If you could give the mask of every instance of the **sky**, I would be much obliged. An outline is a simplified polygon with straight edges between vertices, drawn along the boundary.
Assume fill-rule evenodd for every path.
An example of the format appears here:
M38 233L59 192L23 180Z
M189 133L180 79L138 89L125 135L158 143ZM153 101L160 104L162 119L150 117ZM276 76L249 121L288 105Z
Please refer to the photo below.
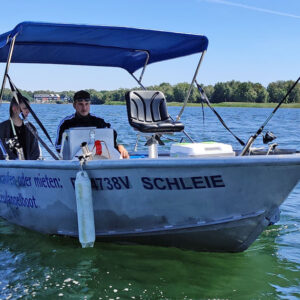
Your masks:
M37 21L61 23L122 26L198 34L202 34L208 37L209 41L208 49L196 80L206 85L233 80L258 82L266 86L271 82L279 80L296 80L300 75L300 0L147 0L42 0L3 0L1 6L0 33L4 33L12 29L19 23L25 21ZM33 91L44 90L60 91L85 89L110 90L136 87L137 83L126 71L116 68L88 67L59 65L11 64L9 73L17 86L21 89ZM180 82L191 82L197 64L199 60L199 54L186 57L149 65L146 70L143 81L145 86L167 82L173 85ZM4 74L5 64L0 63L0 74ZM134 74L139 77L139 70Z

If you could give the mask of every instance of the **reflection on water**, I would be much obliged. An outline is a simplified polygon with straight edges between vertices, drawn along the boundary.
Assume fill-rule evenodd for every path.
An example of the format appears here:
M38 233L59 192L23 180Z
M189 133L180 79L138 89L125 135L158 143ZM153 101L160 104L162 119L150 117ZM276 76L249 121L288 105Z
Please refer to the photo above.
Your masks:
M206 299L220 298L225 299L296 299L300 297L300 183L281 207L281 221L276 225L269 227L247 251L235 254L203 253L170 248L108 244L97 242L94 249L81 249L77 239L65 237L44 235L10 224L0 218L0 299L57 299L61 298L70 299ZM186 126L187 131L195 140L214 140L233 144L235 148L239 148L238 144L223 128L209 111L205 110L206 121L203 127L201 108L187 108L182 119ZM270 113L271 109L220 108L218 111L233 131L245 141L256 131ZM289 148L300 148L300 109L283 109L278 111L269 124L267 129L274 132L280 145ZM119 139L129 150L133 150L135 139L135 133L128 125L125 106L94 106L93 112L104 117L118 132ZM73 112L72 105L33 105L34 109L41 118L49 131L52 138L55 138L57 125L64 116ZM0 120L4 120L7 106L1 105ZM179 111L179 107L170 107L171 116L175 116ZM261 137L256 146L262 146ZM139 150L145 149L142 141Z
M293 262L280 254L285 246L277 242L278 237L284 233L285 227L280 225L274 226L266 231L262 235L249 250L243 253L234 254L202 253L169 248L142 246L122 246L97 242L94 249L81 249L77 240L71 238L43 235L10 225L1 220L1 232L4 236L0 244L1 250L1 262L0 281L1 295L5 298L23 296L35 296L39 299L43 298L64 296L76 299L107 299L131 299L135 297L139 299L181 299L218 298L257 299L264 296L272 298L276 295L285 297L299 295L299 262Z

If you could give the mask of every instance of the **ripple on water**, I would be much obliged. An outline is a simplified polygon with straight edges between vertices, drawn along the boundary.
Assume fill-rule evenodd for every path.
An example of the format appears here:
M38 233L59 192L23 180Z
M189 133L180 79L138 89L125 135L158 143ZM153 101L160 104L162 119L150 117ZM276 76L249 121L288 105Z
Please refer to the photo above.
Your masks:
M96 242L94 249L81 249L78 241L72 238L43 235L9 224L0 218L0 299L16 299L21 297L25 299L143 299L226 299L295 299L300 298L300 259L299 255L300 227L300 183L281 207L281 221L276 225L269 227L248 250L242 253L200 253L169 248L107 244ZM182 117L187 132L196 140L215 140L233 144L234 148L239 148L238 144L222 127L210 111L205 109L206 122L203 126L201 108L188 107ZM266 109L216 108L225 121L239 137L245 140L258 129L272 110ZM290 148L300 147L300 110L279 110L266 129L271 130L276 134L279 145ZM118 131L119 141L127 146L129 150L133 150L136 137L135 132L129 128L125 107L95 106L92 112L103 117ZM52 138L55 139L57 126L63 117L73 112L72 105L35 105L34 109L43 121ZM179 107L170 107L169 111L172 116L177 116ZM142 138L139 144L139 150L145 149ZM8 105L3 104L0 109L8 110ZM0 121L5 119L5 114L0 113ZM257 146L261 146L262 142L260 137L257 141ZM167 149L171 144L166 142Z

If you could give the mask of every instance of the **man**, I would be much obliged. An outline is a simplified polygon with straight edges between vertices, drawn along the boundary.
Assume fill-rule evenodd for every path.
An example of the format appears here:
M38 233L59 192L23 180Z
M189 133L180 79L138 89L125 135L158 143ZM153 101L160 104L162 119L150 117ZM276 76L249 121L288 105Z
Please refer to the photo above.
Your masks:
M11 100L9 109L10 117L9 119L1 123L0 124L0 159L4 159L8 155L9 159L16 159L37 160L40 156L40 150L37 139L30 130L30 129L26 127L23 121L20 117L20 113L22 112L25 119L28 117L29 111L25 103L25 102L29 103L29 100L23 96L18 97L19 104L13 96L12 100ZM13 144L18 145L18 147L8 146L7 141L14 139ZM36 132L35 128L29 121L28 126L30 126L32 130Z
M76 112L72 115L67 117L62 120L58 128L57 134L56 145L56 150L60 151L61 147L62 137L64 131L70 128L79 127L87 127L106 128L110 128L110 124L105 122L102 118L99 118L90 114L90 94L86 91L81 90L75 93L73 98L74 102L73 101L73 106ZM117 144L116 140L117 134L115 130L114 132L115 143L115 147L120 153L123 158L129 158L129 154L123 145Z

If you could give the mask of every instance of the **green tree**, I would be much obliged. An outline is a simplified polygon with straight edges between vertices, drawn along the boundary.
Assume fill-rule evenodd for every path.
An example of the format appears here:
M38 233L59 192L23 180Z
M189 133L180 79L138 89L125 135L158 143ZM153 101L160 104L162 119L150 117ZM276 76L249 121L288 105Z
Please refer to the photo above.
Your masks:
M232 93L233 95L232 89L229 83L224 83L218 82L214 87L214 91L211 97L211 102L213 103L228 102L232 101Z
M284 81L275 81L277 82L273 82L268 85L267 89L269 96L269 102L277 103L281 101L285 95L287 91L286 86L286 82Z
M12 94L10 89L5 88L3 92L2 100L6 101L10 101L12 97Z
M69 99L66 101L71 102L73 101L73 97L75 92L73 91L62 91L64 92L60 92L59 94L62 100L67 99Z
M298 83L291 92L286 101L288 103L300 103L300 84ZM294 83L294 81L293 81L289 80L291 81L286 81L286 94L290 88L291 88Z
M209 86L204 86L204 90L208 98L208 99L212 99L211 98L214 92L214 86L212 85L207 85Z
M34 93L30 91L20 90L21 94L25 97L30 101L33 101L34 99Z
M200 85L204 91L206 95L210 102L212 97L212 96L214 92L214 86L210 85L206 86L203 85L205 84L200 84ZM202 99L199 90L198 92L198 88L194 88L197 90L195 90L196 100L197 103L201 103Z
M91 103L92 104L103 104L105 101L102 96L102 93L97 91L93 89L90 89L86 90L90 93Z
M235 92L235 99L238 99L239 102L255 102L256 98L257 98L257 94L252 83L250 82L242 82L244 83L240 83L236 91Z
M185 99L187 95L190 85L191 84L185 83L178 83L173 87L174 101L177 102L184 102ZM189 102L196 102L197 100L197 95L195 87L193 87L189 98Z
M176 101L174 99L174 94L173 87L168 83L162 83L158 86L158 90L162 91L164 94L166 98L167 102L172 102Z
M265 87L263 86L259 83L255 83L253 86L256 92L257 96L257 97L255 101L257 103L264 103L268 102L268 93Z
M111 93L111 97L112 101L125 101L125 95L128 90L126 89L119 89L117 90L116 90Z

